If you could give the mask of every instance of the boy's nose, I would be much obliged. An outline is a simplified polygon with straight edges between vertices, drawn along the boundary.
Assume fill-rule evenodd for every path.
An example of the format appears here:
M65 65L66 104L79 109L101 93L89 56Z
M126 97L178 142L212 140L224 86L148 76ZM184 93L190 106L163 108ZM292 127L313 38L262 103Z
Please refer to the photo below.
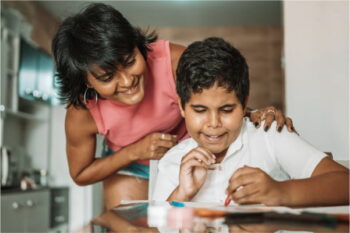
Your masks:
M212 113L211 115L210 113L209 125L210 127L215 128L221 127L221 121L220 116L216 113Z

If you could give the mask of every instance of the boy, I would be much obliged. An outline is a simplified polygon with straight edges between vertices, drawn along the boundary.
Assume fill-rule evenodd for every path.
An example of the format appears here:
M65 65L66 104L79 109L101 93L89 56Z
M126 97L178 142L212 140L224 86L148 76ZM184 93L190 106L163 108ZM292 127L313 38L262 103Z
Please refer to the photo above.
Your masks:
M191 137L169 150L159 163L159 170L154 195L154 200L217 202L224 203L225 199L232 200L237 204L246 204L259 203L267 205L300 206L340 205L349 203L349 170L335 162L303 140L296 134L283 131L280 135L273 131L266 133L257 129L248 121L244 117L248 100L249 90L248 67L244 58L239 52L228 43L218 38L209 38L205 40L193 43L187 48L180 59L177 71L177 90L179 97L181 114L185 119L187 130Z

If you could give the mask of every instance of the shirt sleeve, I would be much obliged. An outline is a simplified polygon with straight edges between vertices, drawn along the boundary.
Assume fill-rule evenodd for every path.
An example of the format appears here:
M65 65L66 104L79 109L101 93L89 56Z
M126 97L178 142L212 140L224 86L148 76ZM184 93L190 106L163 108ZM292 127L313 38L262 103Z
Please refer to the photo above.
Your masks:
M295 133L290 133L284 128L280 134L276 130L272 130L277 126L272 125L270 131L266 135L267 143L269 144L271 152L278 162L283 170L293 179L310 178L314 170L319 163L326 155L326 154L317 149L299 136Z

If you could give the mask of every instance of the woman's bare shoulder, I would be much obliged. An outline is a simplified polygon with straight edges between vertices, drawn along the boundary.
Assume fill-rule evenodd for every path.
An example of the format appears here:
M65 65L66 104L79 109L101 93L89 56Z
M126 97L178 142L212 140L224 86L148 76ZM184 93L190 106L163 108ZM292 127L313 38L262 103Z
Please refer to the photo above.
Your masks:
M170 48L171 59L173 75L176 80L176 71L179 60L182 54L186 48L185 46L177 44L171 43L169 44Z
M95 122L91 114L88 109L80 108L78 108L74 106L69 106L66 113L65 124L66 128L66 132L75 132L79 131L80 133L85 132L89 134L97 134L98 130Z

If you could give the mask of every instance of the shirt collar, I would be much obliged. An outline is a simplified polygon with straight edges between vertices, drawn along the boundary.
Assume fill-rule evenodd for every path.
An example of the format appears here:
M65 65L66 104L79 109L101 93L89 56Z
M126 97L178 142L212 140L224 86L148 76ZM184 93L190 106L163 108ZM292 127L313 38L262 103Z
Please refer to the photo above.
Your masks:
M226 154L222 162L225 162L227 159L235 154L243 148L243 146L247 140L246 134L247 136L246 118L243 118L243 120L240 132L238 136L234 142L230 145Z

